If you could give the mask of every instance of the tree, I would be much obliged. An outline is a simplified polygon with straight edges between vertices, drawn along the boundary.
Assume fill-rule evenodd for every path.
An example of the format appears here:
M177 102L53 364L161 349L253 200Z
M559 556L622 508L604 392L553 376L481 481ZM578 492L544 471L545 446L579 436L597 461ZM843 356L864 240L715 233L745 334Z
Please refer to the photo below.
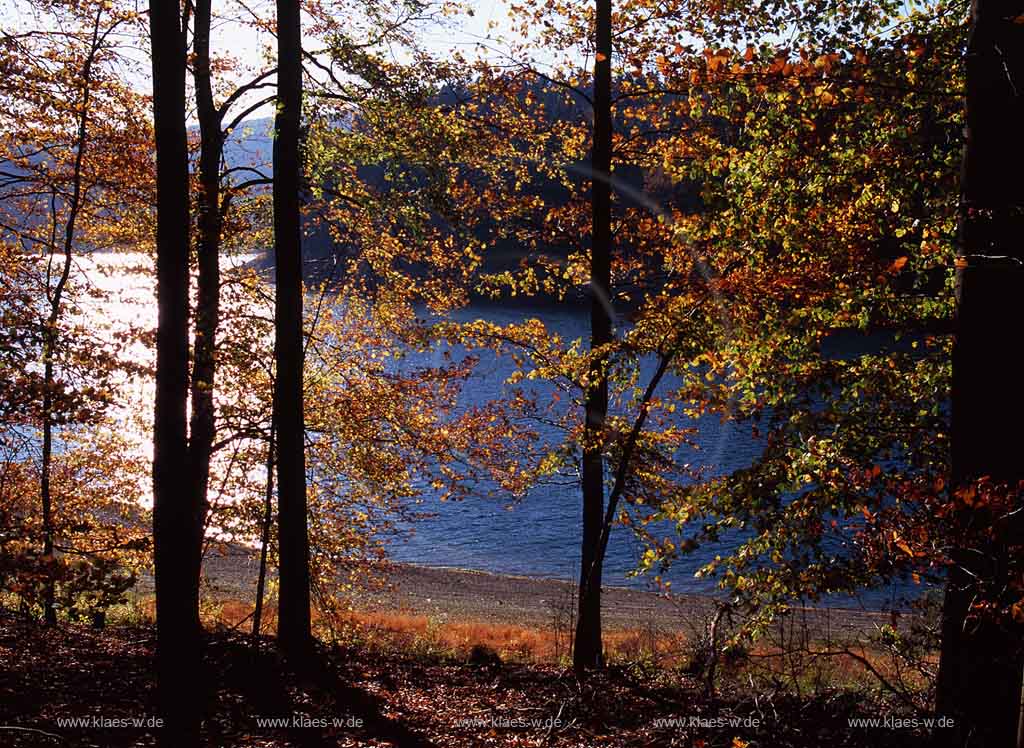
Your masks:
M537 320L501 328L478 321L463 327L461 338L509 352L521 368L508 384L541 377L555 387L551 403L539 408L535 396L522 388L510 396L505 407L527 410L526 418L564 431L565 440L521 453L520 484L561 478L574 472L581 480L583 497L579 603L573 664L579 672L602 665L600 605L602 569L610 533L632 491L637 463L659 443L669 453L686 435L680 428L656 436L645 431L668 365L680 350L668 321L661 330L643 329L615 338L610 324L617 305L650 303L659 291L647 276L673 234L653 221L647 207L613 206L612 192L631 192L619 176L636 156L621 145L632 142L640 152L645 146L640 107L625 103L633 93L622 80L613 88L612 14L610 4L598 3L595 8L538 5L520 9L523 18L545 19L537 46L565 54L569 59L549 73L529 61L529 44L512 51L510 71L486 65L471 67L453 113L477 133L480 155L469 149L456 173L461 185L451 191L458 207L452 211L484 237L482 255L506 253L510 244L523 255L517 267L506 271L477 274L478 292L497 296L507 293L563 299L577 293L579 284L589 286L591 329L589 351L582 353L581 341L562 341ZM625 29L646 24L640 9L628 9L615 21ZM638 388L641 362L652 355L658 360L647 386ZM682 468L672 456L647 474L677 472ZM613 125L631 121L637 132L622 135L617 146ZM594 77L575 60L594 56ZM590 169L580 169L589 143ZM572 397L572 409L560 400L564 392ZM664 305L668 293L652 303ZM619 57L631 53L624 45Z
M613 18L608 3L590 7L537 4L518 9L523 22L542 29L538 37L512 49L508 65L473 67L456 111L486 143L483 159L462 170L461 212L486 236L484 254L507 252L510 244L522 254L517 268L479 276L479 292L568 299L589 285L591 328L589 351L583 353L582 341L563 341L538 320L503 327L474 322L462 331L466 337L511 353L519 368L509 385L528 379L546 379L554 390L550 404L541 408L528 390L518 390L508 402L529 403L529 418L564 431L564 440L522 454L522 482L541 482L574 474L581 479L583 498L579 601L574 660L578 673L602 664L600 589L603 563L612 528L645 493L671 490L671 476L686 476L689 467L678 456L689 435L658 402L667 371L688 350L681 341L689 331L692 308L708 295L702 288L686 288L691 276L689 263L677 264L678 282L666 283L658 265L676 249L674 231L651 215L651 200L635 201L637 174L655 171L657 134L686 128L687 120L674 101L667 101L656 79L623 74L623 60L635 62L662 50L674 31L660 28L661 14L649 18L641 7L624 8L615 18L617 46L612 50ZM613 334L610 317L626 306L645 323ZM566 56L554 68L529 60L540 47ZM594 60L594 77L577 60ZM590 168L580 168L590 143Z
M972 732L980 744L1010 745L1019 683L1019 531L1013 520L1018 504L1019 463L993 434L988 420L996 410L1015 416L1016 400L992 394L991 371L1013 371L1020 363L996 329L1014 329L1019 313L1010 301L1014 274L986 265L1020 264L1006 237L1019 232L1009 217L1020 196L995 187L1002 169L1015 169L1017 155L1007 156L1015 109L1002 60L993 51L968 56L968 132L961 203L956 201L959 134L965 116L958 102L964 34L958 7L939 3L902 18L899 34L866 42L858 38L795 51L761 46L710 51L699 81L728 80L726 95L699 103L722 122L743 124L674 143L667 164L697 150L696 168L682 172L703 184L707 210L680 223L718 267L741 263L716 289L728 305L733 333L725 346L694 359L714 387L693 380L679 398L700 404L694 414L711 412L745 425L762 448L749 466L691 485L652 518L677 522L684 542L651 546L651 563L733 534L739 547L704 568L753 613L753 630L794 600L818 600L831 593L850 594L897 579L946 585L938 711L956 717L962 729L941 732L936 739L964 746ZM959 215L962 261L957 351L951 358L953 252ZM999 23L971 39L988 51L1015 43L991 34L1018 32ZM987 289L969 301L968 286ZM997 683L1005 699L984 689Z
M302 191L302 160L300 150L302 91L302 61L300 8L297 0L278 0L278 106L275 126L273 192L275 265L276 270L275 341L276 375L274 397L274 414L277 448L280 585L278 621L278 638L281 648L300 661L311 652L310 583L307 514L303 383L304 357L303 322L303 269L300 202Z
M1020 510L1024 464L1016 447L993 426L996 419L1010 423L1024 417L1024 399L1016 388L996 384L1014 379L1024 367L1018 336L1024 320L1020 299L1024 254L1020 243L1024 189L1017 178L1024 163L1018 141L1024 110L1015 82L1024 75L1024 65L1019 51L1024 40L1020 25L1011 21L1024 16L1024 3L975 0L971 5L966 61L966 121L961 178L960 244L957 261L957 329L953 357L951 445L953 494L964 500L948 518L958 532L951 555L942 620L942 645L937 682L937 712L957 718L957 728L938 735L941 745L1021 745L1024 740L1024 713L1020 711L1021 671L1020 627L1016 616L1004 616L1020 598L1020 568L1015 562L1023 540L1020 520L1012 519ZM968 501L985 478L1005 488L1006 502Z
M156 349L156 380L153 441L153 525L155 580L157 603L157 674L159 706L165 726L160 739L166 747L196 744L201 723L196 694L199 682L200 649L198 578L193 572L198 562L197 528L202 527L202 509L192 491L180 491L180 477L190 475L187 434L189 295L189 180L185 85L186 67L186 44L184 20L177 4L153 1L150 6L150 32L153 79L153 116L156 148L157 200L156 250L158 323Z
M273 70L260 72L246 82L226 85L215 79L214 69L224 73L232 68L231 60L214 59L211 55L212 0L201 0L194 5L192 69L199 134L195 223L196 291L190 388L189 456L190 471L189 484L205 520L197 528L195 561L193 571L198 583L201 572L205 528L208 523L211 466L219 447L225 446L218 438L217 379L222 287L221 257L226 238L235 238L249 229L249 221L237 209L239 202L259 199L250 190L270 184L271 180L261 170L262 163L226 165L225 144L250 113L275 99L272 95L251 102L247 96L265 85ZM215 88L228 90L220 102L215 96ZM233 107L240 107L241 111L232 114ZM248 178L236 178L240 173Z
M603 664L601 613L601 586L604 549L605 476L602 438L608 407L608 386L605 360L599 354L594 360L587 380L582 465L583 521L579 591L579 606L574 643L574 667L578 674ZM592 223L590 262L591 326L591 351L597 353L610 343L612 335L611 255L612 251L611 202L612 119L611 104L612 26L610 0L597 0L593 104L594 130L592 151L591 198Z
M195 3L192 66L200 135L198 172L199 182L196 210L197 297L195 314L190 387L190 414L188 448L189 489L192 493L191 501L204 518L207 512L211 461L216 430L214 396L220 293L220 259L223 212L220 186L224 139L221 111L215 106L210 48L212 0L199 0ZM194 529L197 536L192 541L192 574L198 587L200 581L204 522L199 522Z
M5 137L0 149L3 177L0 187L0 228L4 244L4 285L13 294L5 300L5 321L23 355L38 352L38 364L26 364L26 371L7 378L21 393L0 407L4 445L19 446L8 453L12 465L38 459L36 487L14 480L5 483L3 502L10 518L20 517L25 538L39 538L38 556L26 552L11 584L20 587L23 600L38 601L46 624L58 622L58 601L70 616L77 596L88 594L89 574L104 577L101 566L130 579L132 571L119 566L138 539L131 528L119 528L114 520L133 491L107 497L95 489L105 481L102 475L89 482L81 453L83 432L94 431L98 453L111 446L104 436L113 399L109 393L117 374L131 370L112 341L103 341L82 320L83 301L101 296L90 255L140 239L141 222L128 218L144 211L149 195L144 159L150 145L148 128L142 123L140 98L121 81L116 37L135 21L135 14L110 4L52 4L39 13L39 29L3 35L6 59L13 61L2 89ZM18 494L38 501L38 529L18 498ZM39 443L25 427L34 422L40 429ZM41 590L37 599L28 577L34 574ZM124 181L110 180L109 174L118 173ZM122 469L134 462L125 458Z
M44 389L42 406L43 436L41 476L42 517L44 537L43 557L53 557L53 512L50 482L53 446L53 407L55 339L58 320L61 314L63 293L70 276L75 240L75 226L82 203L82 167L88 143L92 67L100 42L100 25L103 13L101 8L96 12L90 47L81 71L82 92L80 96L72 186L64 232L63 251L64 258L56 285L48 296L50 308L43 334ZM54 608L54 585L51 580L47 585L43 604L45 621L49 625L56 624L56 612Z

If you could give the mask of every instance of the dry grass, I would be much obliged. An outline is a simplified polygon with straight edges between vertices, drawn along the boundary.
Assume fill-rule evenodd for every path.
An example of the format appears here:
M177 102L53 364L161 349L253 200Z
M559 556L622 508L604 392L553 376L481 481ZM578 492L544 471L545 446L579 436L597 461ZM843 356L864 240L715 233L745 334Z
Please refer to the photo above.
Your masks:
M345 614L336 624L336 630L350 637L383 647L395 647L414 651L428 649L436 653L445 653L465 658L474 647L482 646L494 651L505 660L539 663L560 663L569 656L569 632L551 627L546 628L510 625L491 622L453 620L400 611L351 612ZM661 665L671 665L680 657L683 650L679 637L674 635L659 635L646 630L607 631L604 641L610 659L631 661L641 659L657 660Z
M432 616L406 611L349 611L332 617L317 609L312 612L317 635L324 639L365 646L378 651L449 657L466 660L474 647L482 646L498 654L505 661L542 664L565 664L570 657L571 633L566 626L524 626L472 620L453 620L446 616ZM736 661L723 660L719 676L727 681L746 681L751 677L762 682L784 683L799 692L814 692L827 687L862 687L881 678L914 691L927 689L926 678L902 668L887 652L860 645L851 654L837 653L823 656L820 647L786 649L767 642L760 642ZM684 635L649 627L605 632L604 639L608 660L623 663L642 663L665 670L685 667L692 654L691 641ZM205 600L200 615L209 629L250 631L254 604L236 599ZM136 599L132 611L138 620L152 622L156 613L152 596ZM270 600L265 607L262 634L273 635L276 631L276 605Z

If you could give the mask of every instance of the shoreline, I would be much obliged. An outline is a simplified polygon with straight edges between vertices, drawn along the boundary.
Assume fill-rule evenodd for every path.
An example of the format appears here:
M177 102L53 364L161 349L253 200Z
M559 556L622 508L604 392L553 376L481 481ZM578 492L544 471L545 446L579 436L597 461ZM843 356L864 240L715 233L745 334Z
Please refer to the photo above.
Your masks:
M383 587L357 590L350 599L354 613L393 613L426 617L441 623L469 622L543 629L564 626L575 616L576 587L573 582L558 579L505 574L479 570L390 562L381 566ZM714 612L715 597L683 593L664 594L620 586L602 586L602 619L608 632L645 630L674 634L691 634L701 631ZM893 620L888 612L851 608L819 607L793 607L785 618L814 636L827 638L861 636ZM204 563L205 590L215 598L250 600L255 589L257 560L249 551L236 546L221 554L212 554Z

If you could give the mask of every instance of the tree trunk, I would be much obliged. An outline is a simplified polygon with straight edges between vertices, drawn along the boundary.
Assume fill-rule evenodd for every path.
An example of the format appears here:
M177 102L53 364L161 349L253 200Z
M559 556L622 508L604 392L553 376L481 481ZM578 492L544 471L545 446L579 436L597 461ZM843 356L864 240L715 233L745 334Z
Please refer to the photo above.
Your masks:
M1012 484L1024 478L1024 463L1019 454L1019 440L1007 437L997 423L1018 425L1024 417L1024 400L1018 384L1024 372L1024 354L1019 337L1024 325L1024 267L1024 211L1024 153L1018 144L1024 109L1019 93L1024 83L1024 29L1011 20L1024 14L1024 1L973 0L967 59L966 123L961 190L961 250L957 282L958 309L957 332L953 358L952 488L965 487L983 476ZM1007 747L1015 745L1021 681L1018 637L992 623L973 623L968 615L979 589L973 579L989 580L996 589L1007 572L1009 549L1020 542L1019 533L982 546L976 542L989 521L982 509L965 509L951 519L957 537L966 539L963 547L954 549L943 610L941 655L937 685L937 712L956 719L957 729L936 731L936 742L942 745Z
M202 523L191 491L181 489L181 477L189 475L187 433L189 298L189 182L185 104L186 40L178 3L150 0L150 30L152 50L154 123L157 166L157 294L158 316L155 395L153 484L154 488L154 551L157 616L157 666L158 704L164 724L159 744L175 748L198 744L200 718L196 693L199 682L198 588L193 573L193 551L197 524Z
M274 414L277 420L278 460L279 586L278 641L282 651L301 661L311 650L310 583L304 448L303 379L303 305L300 207L299 201L301 166L299 146L302 88L300 9L297 0L277 0L278 30L278 105L273 156L273 194L276 278L275 347L276 370Z
M44 358L44 387L42 409L43 429L41 471L40 479L42 524L43 530L43 558L52 563L54 548L54 538L52 496L50 481L52 469L52 393L54 370L52 362L53 350L53 333L48 329L44 336L43 354ZM55 603L55 582L51 568L47 573L43 594L43 616L45 625L54 626L57 622Z
M193 76L195 86L200 135L199 177L201 188L198 203L197 280L197 300L193 349L193 366L190 391L191 409L189 448L189 486L201 515L205 515L208 508L208 493L212 447L215 436L214 386L216 369L215 352L219 313L220 270L219 261L222 219L220 200L220 164L223 142L221 115L214 104L210 58L211 0L197 0L195 6ZM202 547L204 521L197 524L192 551L193 561L191 572L198 586L201 569Z
M254 639L258 638L261 632L263 607L267 570L272 514L274 486L275 452L275 435L272 416L272 423L267 445L268 451L266 465L265 502L261 531L260 556L253 618L252 635Z
M583 521L579 594L579 612L575 634L574 669L581 674L588 669L601 667L603 663L601 613L601 589L604 549L602 526L604 519L604 465L602 453L602 436L608 405L608 386L604 358L596 359L591 369L585 403L585 423L582 473ZM590 263L591 317L591 351L600 348L611 341L610 257L611 253L611 186L610 182L611 152L611 0L597 0L596 37L596 59L594 73L594 140L592 152L592 243Z

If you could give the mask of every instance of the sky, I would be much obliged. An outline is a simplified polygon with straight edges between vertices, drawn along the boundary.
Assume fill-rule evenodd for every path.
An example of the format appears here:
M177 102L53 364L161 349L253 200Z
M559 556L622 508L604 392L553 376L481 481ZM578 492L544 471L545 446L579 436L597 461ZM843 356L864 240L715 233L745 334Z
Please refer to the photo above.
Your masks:
M237 21L258 16L273 18L275 0L214 0L214 19L211 37L211 50L214 55L229 55L235 57L243 67L253 72L249 75L239 74L239 83L263 68L268 51L272 56L275 43L274 36L269 30L257 28L254 24ZM442 58L456 48L468 57L478 54L491 56L500 54L493 39L508 29L509 3L505 0L465 0L465 5L472 10L472 15L461 15L446 27L435 25L424 26L417 36L428 51ZM40 27L40 16L30 0L0 0L0 24L4 31L17 32ZM121 41L134 69L126 69L126 73L139 91L150 92L149 64L144 41L124 34ZM268 91L262 90L240 102L235 111L241 111L247 104L265 96ZM252 119L272 115L272 105L267 105L252 114ZM145 11L149 4L144 0L134 0L139 11ZM306 46L311 49L317 46L317 41L308 36Z
M438 24L425 25L416 36L430 53L442 58L457 49L470 58L474 53L488 55L495 53L495 37L508 29L509 4L504 0L466 0L466 5L474 12L462 15L445 27ZM225 22L213 30L214 53L230 53L255 70L259 68L269 49L272 55L275 42L272 32L237 23ZM273 0L263 0L257 3L246 3L246 7L267 17L273 17ZM307 36L303 45L308 49L319 47L317 40ZM272 109L268 105L255 116L270 116Z

